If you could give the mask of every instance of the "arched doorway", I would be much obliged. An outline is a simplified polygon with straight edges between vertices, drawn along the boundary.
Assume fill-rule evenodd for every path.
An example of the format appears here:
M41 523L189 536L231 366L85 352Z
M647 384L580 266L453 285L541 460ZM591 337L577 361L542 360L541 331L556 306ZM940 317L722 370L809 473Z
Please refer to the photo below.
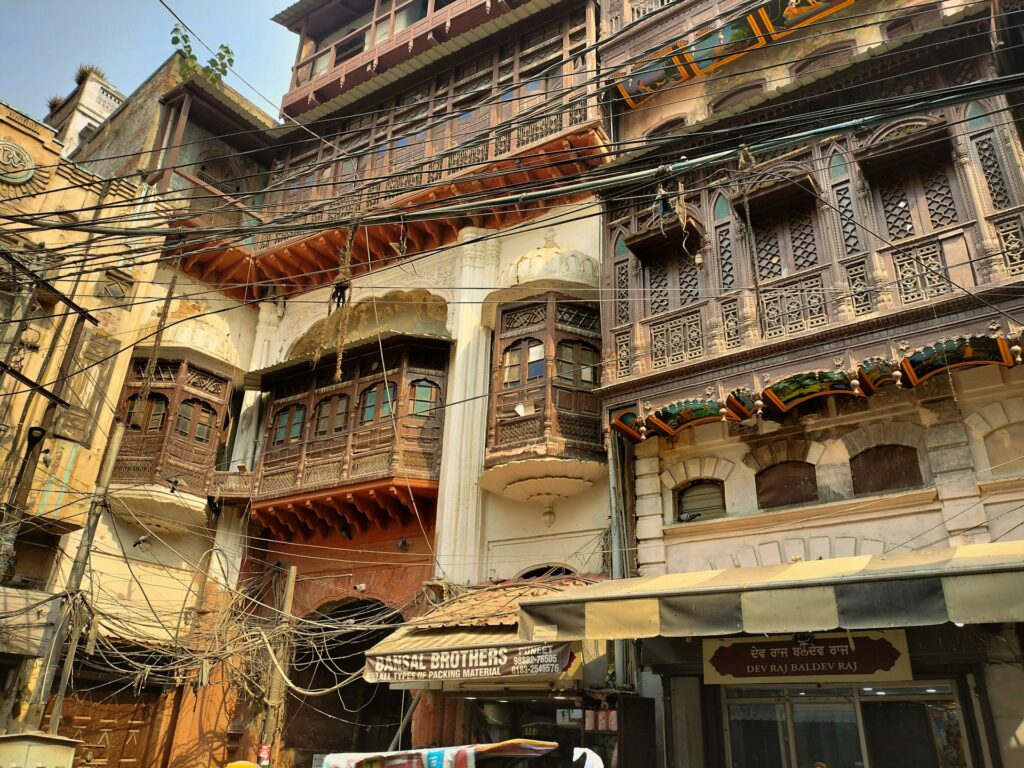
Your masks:
M283 744L294 766L311 765L315 754L353 751L369 752L387 749L399 722L408 697L401 691L392 691L387 684L369 684L360 676L335 692L321 696L304 696L289 690L286 699ZM290 674L291 679L297 686L311 690L329 689L364 667L366 650L391 633L403 619L399 613L381 602L367 599L345 601L307 616L296 627L296 640Z

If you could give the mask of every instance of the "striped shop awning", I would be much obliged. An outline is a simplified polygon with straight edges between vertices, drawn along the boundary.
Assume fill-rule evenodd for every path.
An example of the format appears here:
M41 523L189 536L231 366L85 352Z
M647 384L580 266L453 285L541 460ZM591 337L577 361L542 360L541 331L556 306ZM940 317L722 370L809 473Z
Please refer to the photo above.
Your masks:
M968 624L1024 621L1024 540L889 555L849 557L800 562L785 565L683 573L609 581L520 603L519 634L523 641L617 640L659 637L710 637L740 633L777 634L841 629L858 630L921 626L957 622Z

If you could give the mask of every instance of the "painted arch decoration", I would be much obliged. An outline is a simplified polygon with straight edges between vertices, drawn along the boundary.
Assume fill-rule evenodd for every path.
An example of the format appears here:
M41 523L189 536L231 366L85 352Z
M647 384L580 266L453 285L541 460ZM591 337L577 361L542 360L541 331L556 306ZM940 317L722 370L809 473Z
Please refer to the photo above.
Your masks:
M820 397L864 397L873 395L886 386L916 386L941 373L958 368L992 365L1011 367L1022 363L1021 340L1012 341L1001 336L971 335L939 340L911 352L897 362L876 356L863 360L852 374L841 370L806 371L789 376L764 388L759 394L745 388L734 389L723 401L709 398L674 401L652 410L650 405L624 410L613 416L610 426L634 442L641 442L652 432L673 439L687 428L715 421L738 423L753 419L767 407L781 416L801 404ZM638 416L645 411L650 411L646 417Z
M684 38L671 43L637 66L628 76L616 82L615 87L628 106L635 109L652 98L661 90L711 72L754 50L780 39L823 19L856 2L856 0L767 0L746 14L704 34L689 42Z
M925 381L934 376L951 369L987 365L998 365L1011 368L1015 363L1015 357L1006 338L986 336L968 336L941 340L917 350L901 361L901 368L910 385L914 386Z

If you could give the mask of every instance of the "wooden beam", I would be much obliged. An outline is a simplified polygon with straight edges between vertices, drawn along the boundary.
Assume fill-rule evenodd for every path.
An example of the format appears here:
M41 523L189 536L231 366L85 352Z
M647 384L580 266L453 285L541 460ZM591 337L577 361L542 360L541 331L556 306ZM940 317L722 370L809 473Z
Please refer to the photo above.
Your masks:
M369 493L380 506L386 510L390 517L400 524L405 524L412 516L398 500L395 496L390 493L379 493L375 490L371 490Z
M328 496L325 501L333 506L345 519L353 532L364 532L369 529L368 523L358 512L353 506L341 498Z
M326 538L331 531L331 527L318 515L308 500L303 506L302 514L304 522L313 530L320 534L320 536Z
M382 529L387 529L387 517L376 503L358 494L348 493L346 497L366 519Z

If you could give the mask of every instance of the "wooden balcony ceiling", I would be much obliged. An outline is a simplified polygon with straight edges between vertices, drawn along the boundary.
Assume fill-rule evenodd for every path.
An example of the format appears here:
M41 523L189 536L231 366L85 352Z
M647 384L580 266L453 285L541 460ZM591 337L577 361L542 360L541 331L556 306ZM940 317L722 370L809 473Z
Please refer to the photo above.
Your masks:
M252 519L270 530L276 538L283 540L325 538L334 533L341 533L349 538L374 528L385 530L393 525L400 527L415 526L417 512L424 524L432 523L435 512L438 488L437 482L400 478L388 478L343 488L334 488L252 504Z
M194 239L185 235L168 241L167 257L181 257L181 269L190 276L215 285L230 297L243 301L255 298L254 287L255 264L250 250L236 235L215 239L203 236ZM173 226L185 231L201 225L197 219L185 216L172 221Z
M496 160L480 171L457 177L390 203L388 208L414 211L472 199L476 196L501 196L509 189L534 190L557 184L560 180L583 172L600 164L605 159L603 131L595 124L586 129L560 136L528 150L529 157ZM348 229L335 227L315 232L277 245L256 255L256 271L261 279L284 283L286 288L297 283L311 288L334 281L339 254L348 237ZM579 199L581 195L568 195L552 199L478 210L436 219L408 222L406 230L408 256L429 251L455 242L461 229L469 226L501 230L541 216L555 205L563 205ZM351 260L353 276L365 272L372 258L375 269L401 259L392 244L401 240L401 228L398 224L360 227L356 233Z

